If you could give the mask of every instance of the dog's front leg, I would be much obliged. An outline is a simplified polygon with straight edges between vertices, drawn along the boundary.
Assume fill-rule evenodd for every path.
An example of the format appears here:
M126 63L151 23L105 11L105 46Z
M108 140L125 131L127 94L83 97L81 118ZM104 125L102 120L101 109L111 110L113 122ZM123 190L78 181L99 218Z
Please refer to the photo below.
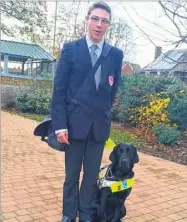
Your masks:
M106 210L107 202L107 200L110 193L110 190L107 188L106 188L101 192L101 196L100 209L100 214L101 222L105 222L107 221L106 212L107 208Z
M121 211L121 207L119 203L117 203L116 206L113 217L111 221L112 222L119 222L121 218L120 219Z

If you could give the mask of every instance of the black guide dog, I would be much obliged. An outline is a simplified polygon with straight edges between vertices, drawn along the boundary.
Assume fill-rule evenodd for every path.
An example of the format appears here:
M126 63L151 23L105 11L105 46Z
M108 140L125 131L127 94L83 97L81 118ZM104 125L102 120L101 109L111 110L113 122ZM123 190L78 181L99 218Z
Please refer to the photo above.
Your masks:
M126 215L125 201L131 192L132 187L118 191L119 192L112 192L110 187L103 187L98 186L95 200L93 206L94 211L93 216L93 222L120 222L122 218ZM136 147L132 145L128 144L119 144L114 148L109 157L112 163L108 167L105 176L105 180L110 181L122 181L133 178L134 174L133 170L134 164L139 162L139 158L138 156ZM99 181L98 185L101 182Z

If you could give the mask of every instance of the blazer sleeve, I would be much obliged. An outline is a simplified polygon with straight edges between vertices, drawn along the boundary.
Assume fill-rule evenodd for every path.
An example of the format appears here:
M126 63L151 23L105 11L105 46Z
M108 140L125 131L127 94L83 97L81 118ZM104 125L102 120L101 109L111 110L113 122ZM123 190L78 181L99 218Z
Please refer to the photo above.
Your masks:
M52 127L54 131L61 129L67 129L67 124L66 107L65 102L67 94L67 89L69 77L71 73L71 64L70 45L66 44L64 44L63 48L61 51L60 57L58 62L56 71L54 79L54 83L52 96L51 105L51 109Z
M123 53L120 49L118 52L118 56L116 56L116 69L114 81L114 85L113 86L111 100L112 98L111 104L115 103L114 102L115 97L119 86L121 83L121 79L122 81L121 76L122 63L123 59Z

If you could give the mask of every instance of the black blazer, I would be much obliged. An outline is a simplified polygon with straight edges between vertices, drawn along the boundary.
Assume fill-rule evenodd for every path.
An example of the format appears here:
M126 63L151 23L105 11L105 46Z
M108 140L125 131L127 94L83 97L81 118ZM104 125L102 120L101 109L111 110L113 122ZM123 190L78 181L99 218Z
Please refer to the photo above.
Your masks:
M66 43L65 43L61 52L54 80L54 85L51 106L52 125L54 130L67 129L71 138L78 139L85 139L87 136L93 123L93 129L95 137L97 141L103 141L107 140L109 135L111 122L111 109L121 78L121 69L123 56L123 52L117 48L111 46L105 42L103 47L102 54L105 58L101 66L101 81L98 90L96 88L94 76L87 78L87 76L92 67L91 60L85 37L75 41Z

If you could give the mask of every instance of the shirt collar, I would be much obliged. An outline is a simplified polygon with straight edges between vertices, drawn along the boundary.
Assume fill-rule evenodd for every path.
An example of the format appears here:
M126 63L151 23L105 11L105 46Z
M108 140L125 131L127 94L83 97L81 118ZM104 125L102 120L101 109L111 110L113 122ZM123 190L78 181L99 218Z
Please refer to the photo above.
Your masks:
M93 44L98 46L99 50L102 51L104 42L104 39L102 39L99 43L95 44L94 44L88 36L87 34L86 36L86 40L89 50L90 48Z

